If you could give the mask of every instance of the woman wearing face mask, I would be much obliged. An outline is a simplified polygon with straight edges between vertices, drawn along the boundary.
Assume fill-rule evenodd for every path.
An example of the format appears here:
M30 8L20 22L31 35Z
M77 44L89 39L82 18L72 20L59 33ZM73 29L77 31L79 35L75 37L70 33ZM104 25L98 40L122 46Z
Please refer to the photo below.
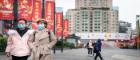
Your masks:
M30 54L30 50L28 45L27 42L29 38L29 36L34 32L32 30L28 30L27 26L26 28L26 23L27 23L25 19L20 19L18 20L17 29L15 30L9 30L8 34L9 36L7 42L6 52L5 50L7 57L8 57L12 56L12 60L27 60L27 59Z
M38 30L36 31L35 32L33 35L31 35L29 40L28 43L29 46L32 51L32 60L52 60L51 57L51 49L53 46L53 44L54 46L56 42L56 38L51 30L47 29L47 22L44 21L44 20L41 20L37 21L37 26Z

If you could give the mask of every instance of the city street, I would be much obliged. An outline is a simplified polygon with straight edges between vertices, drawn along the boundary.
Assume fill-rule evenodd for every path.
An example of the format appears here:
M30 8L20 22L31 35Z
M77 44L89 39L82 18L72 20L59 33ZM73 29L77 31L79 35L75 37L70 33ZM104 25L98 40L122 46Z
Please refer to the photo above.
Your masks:
M101 49L101 54L103 58L103 60L140 60L140 10L139 6L140 4L140 0L134 0L136 1L130 0L0 0L0 60L12 60L12 58L10 57L6 57L5 53L3 51L11 53L11 55L15 55L17 59L21 59L26 57L26 60L28 60L27 59L30 52L29 50L33 50L35 52L34 57L42 60L42 59L46 60L47 59L51 60L49 54L47 54L52 52L52 60L94 60L96 54L93 54L93 56L88 55L92 50L92 48L95 48L94 52L96 52L100 57L100 53L98 53ZM51 47L55 47L57 51L51 51ZM54 55L53 52L57 52ZM17 57L21 56L21 58ZM99 58L96 60L100 60Z
M111 43L111 44L107 42L109 44L103 43L102 55L104 59L105 60L139 60L140 58L140 50L128 49L121 49L117 48L114 46L111 45L114 43ZM65 52L61 53L60 50L56 51L56 53L57 54L53 55L53 59L56 60L94 60L93 57L92 55L92 57L87 55L87 49L84 48L80 49L71 49L73 50L69 49L63 51ZM8 60L8 58L7 58L3 55L1 55L0 58L0 60Z

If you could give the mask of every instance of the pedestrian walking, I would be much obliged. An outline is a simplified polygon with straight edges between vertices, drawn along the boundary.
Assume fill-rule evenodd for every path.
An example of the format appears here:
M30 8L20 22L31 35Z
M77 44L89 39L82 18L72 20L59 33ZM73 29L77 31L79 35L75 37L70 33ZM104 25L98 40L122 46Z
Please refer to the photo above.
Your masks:
M11 55L12 59L13 60L27 60L27 59L30 54L30 50L28 44L27 44L29 37L33 32L33 31L28 29L26 26L27 21L24 19L19 19L18 21L17 28L12 30L12 29L8 31L9 38L8 36L6 51L5 50L7 57L10 57Z
M51 55L52 57L51 52L51 48L55 45L56 41L56 38L51 30L47 29L47 22L44 21L44 20L41 20L37 21L37 26L38 30L35 31L33 35L31 35L29 40L28 43L29 46L32 52L32 56L31 54L32 57L32 60L52 60Z
M88 50L88 55L90 56L94 56L94 54L93 50L94 44L92 40L89 40L89 41L86 46Z
M97 57L100 57L101 60L103 60L102 56L100 52L101 52L101 48L102 44L100 39L98 39L98 40L95 44L94 49L94 53L96 53L96 55L94 59L97 60Z

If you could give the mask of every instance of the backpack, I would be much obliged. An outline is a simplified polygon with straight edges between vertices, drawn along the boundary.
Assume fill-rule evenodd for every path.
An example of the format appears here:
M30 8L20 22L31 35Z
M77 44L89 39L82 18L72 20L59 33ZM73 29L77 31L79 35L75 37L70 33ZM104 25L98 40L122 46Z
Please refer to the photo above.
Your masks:
M101 51L101 44L100 43L96 43L95 46L95 50L97 51Z

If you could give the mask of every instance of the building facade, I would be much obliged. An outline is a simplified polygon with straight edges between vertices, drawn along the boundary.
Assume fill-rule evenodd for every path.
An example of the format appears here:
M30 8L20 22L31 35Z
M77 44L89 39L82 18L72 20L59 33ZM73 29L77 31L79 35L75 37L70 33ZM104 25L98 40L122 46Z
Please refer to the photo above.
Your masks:
M75 6L77 9L86 8L112 8L112 0L75 0Z
M70 34L79 33L85 33L100 32L116 33L118 33L118 8L114 7L116 8L112 7L112 0L75 0L75 7L77 8L73 9L69 9L66 13L66 18L69 19L69 30Z
M132 32L132 28L131 23L123 21L119 21L119 33L126 33L131 34Z

